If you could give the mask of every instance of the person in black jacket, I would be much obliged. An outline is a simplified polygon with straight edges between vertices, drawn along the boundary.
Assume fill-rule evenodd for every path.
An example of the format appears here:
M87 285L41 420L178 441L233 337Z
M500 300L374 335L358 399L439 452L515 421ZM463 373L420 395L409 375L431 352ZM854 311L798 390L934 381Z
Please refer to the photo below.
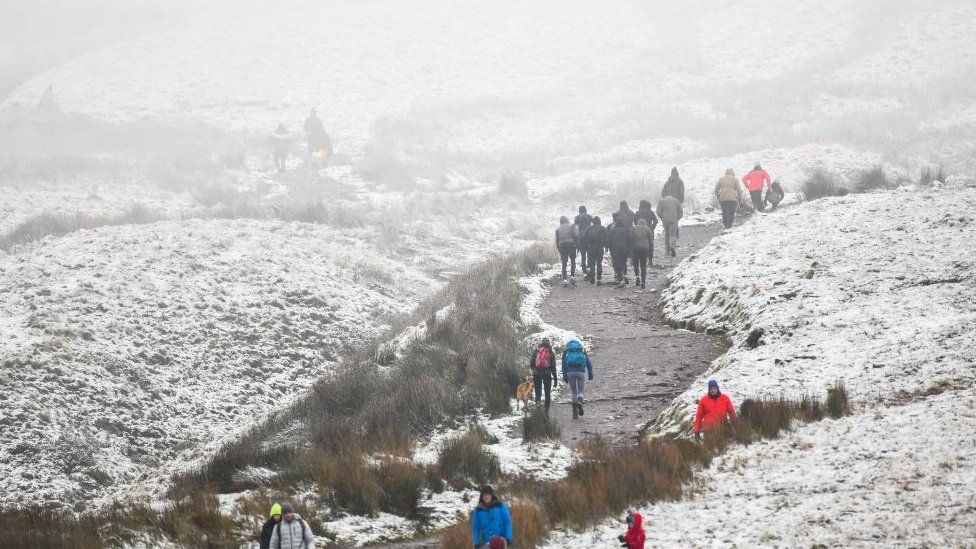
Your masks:
M539 345L534 351L530 359L530 371L532 372L536 406L540 403L543 390L545 395L545 409L548 414L551 403L551 392L558 384L555 355L550 342L548 338L543 338Z
M268 519L262 527L260 539L260 549L270 549L272 535L275 527L281 520L282 515L280 503L274 503L271 508L270 515Z
M684 203L685 189L684 184L679 175L676 167L673 167L670 175L663 187L661 193L661 197L670 196L676 198L679 202Z
M648 263L653 266L653 258L654 252L653 239L658 223L658 219L653 210L651 203L647 200L641 200L639 203L639 209L634 215L634 222L636 226L642 218L650 230L652 236L650 248L648 252Z
M593 217L587 213L586 205L581 205L578 210L579 212L574 220L574 224L577 228L580 239L585 238L586 233L593 221ZM582 269L585 275L588 269L588 249L584 246L580 246L580 256Z
M602 266L604 254L604 250L608 245L608 233L606 228L602 226L602 222L599 216L594 216L592 223L583 239L583 246L586 250L588 261L587 277L590 283L600 285L602 284Z
M627 263L630 257L631 241L631 232L632 224L621 218L618 213L614 213L614 219L613 226L609 233L609 248L615 275L615 280L623 286L629 283L627 276Z

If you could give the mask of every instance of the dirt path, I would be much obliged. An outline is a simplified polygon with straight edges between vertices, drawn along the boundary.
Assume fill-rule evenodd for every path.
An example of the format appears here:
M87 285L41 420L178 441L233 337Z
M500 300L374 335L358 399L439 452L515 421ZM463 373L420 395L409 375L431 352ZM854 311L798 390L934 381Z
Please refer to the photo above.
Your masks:
M583 419L572 420L568 386L560 384L558 397L554 396L551 414L560 426L564 443L573 448L588 437L599 436L612 444L627 444L636 441L639 427L660 412L725 350L717 337L671 328L664 323L657 304L668 274L684 258L695 253L721 231L720 225L682 227L676 257L669 262L663 256L663 238L655 241L654 267L648 269L647 290L635 290L632 285L622 290L612 284L613 274L606 257L603 279L611 284L599 287L582 282L578 271L578 284L575 288L556 285L542 306L542 317L550 324L573 331L589 341L588 352L594 365L595 379L587 384ZM633 283L632 269L629 275Z

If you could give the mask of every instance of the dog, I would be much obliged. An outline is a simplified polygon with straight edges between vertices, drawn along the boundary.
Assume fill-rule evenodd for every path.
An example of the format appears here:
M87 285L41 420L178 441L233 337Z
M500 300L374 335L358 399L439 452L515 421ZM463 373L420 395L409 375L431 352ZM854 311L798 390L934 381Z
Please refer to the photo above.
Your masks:
M531 379L526 379L518 385L517 390L516 388L517 412L519 409L519 403L521 403L523 409L527 409L528 403L532 397L533 391L533 383Z

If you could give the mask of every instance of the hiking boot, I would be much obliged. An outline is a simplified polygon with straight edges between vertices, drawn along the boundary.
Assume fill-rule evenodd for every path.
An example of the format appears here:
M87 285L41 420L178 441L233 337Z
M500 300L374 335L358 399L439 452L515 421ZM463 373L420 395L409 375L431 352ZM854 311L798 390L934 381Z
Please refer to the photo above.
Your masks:
M563 286L565 287L569 285L569 283L568 279L564 277L562 281Z
M670 249L670 253L671 257L676 257L676 249L677 248L673 247Z
M569 282L570 286L571 286L575 287L577 283L575 276L571 276L573 277L570 277Z
M583 404L583 400L584 399L580 398L577 403L577 407L579 416L581 417L584 415Z

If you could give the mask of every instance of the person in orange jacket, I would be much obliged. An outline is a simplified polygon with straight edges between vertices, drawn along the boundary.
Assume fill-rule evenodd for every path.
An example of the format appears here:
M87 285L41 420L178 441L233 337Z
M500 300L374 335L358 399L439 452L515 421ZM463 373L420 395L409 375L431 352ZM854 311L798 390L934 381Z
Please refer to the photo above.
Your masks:
M762 194L764 189L771 189L771 179L769 174L761 166L757 161L752 171L745 175L741 180L749 192L755 210L761 212L765 210L765 202Z
M731 399L726 395L722 393L716 380L709 380L708 385L708 393L701 398L695 415L693 431L697 438L701 438L702 429L709 430L721 427L727 419L735 419L736 415Z
M626 521L628 525L628 529L626 534L618 537L618 541L623 545L620 546L629 549L644 549L645 545L645 532L642 523L642 516L638 513L634 511L628 511Z

